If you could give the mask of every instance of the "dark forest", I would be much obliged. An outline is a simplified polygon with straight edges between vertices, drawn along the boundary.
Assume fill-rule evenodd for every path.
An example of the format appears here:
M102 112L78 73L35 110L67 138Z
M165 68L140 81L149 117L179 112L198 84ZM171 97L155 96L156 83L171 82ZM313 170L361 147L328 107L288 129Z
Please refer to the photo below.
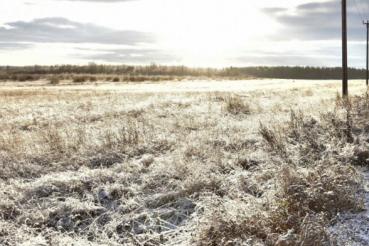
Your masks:
M168 76L191 77L201 77L242 78L267 78L290 79L306 79L315 80L342 79L342 67L330 67L292 66L265 66L243 67L231 67L218 69L216 68L194 68L183 66L169 66L153 64L145 66L117 65L102 65L94 63L90 63L84 66L74 65L38 66L40 65L18 67L12 66L0 66L0 74L6 75L23 74L53 75L70 74L97 74L126 75ZM365 69L349 68L349 79L365 79L366 75Z

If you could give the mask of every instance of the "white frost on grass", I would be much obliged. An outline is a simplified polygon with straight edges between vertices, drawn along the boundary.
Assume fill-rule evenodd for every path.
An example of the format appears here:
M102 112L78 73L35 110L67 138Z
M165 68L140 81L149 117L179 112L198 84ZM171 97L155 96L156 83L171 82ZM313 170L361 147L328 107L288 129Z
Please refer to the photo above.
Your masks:
M337 222L333 227L328 228L328 231L334 241L339 245L344 246L348 245L353 246L362 246L369 245L369 170L364 170L364 188L359 192L363 193L363 212L357 213L347 213L338 215Z

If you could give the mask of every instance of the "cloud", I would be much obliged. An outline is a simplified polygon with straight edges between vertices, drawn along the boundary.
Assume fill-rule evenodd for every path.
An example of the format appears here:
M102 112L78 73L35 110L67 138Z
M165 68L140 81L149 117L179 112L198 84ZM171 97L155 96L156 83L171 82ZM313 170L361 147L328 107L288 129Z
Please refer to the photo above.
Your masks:
M0 43L0 50L21 50L30 48L34 45L31 44L17 43L16 43Z
M313 2L302 4L298 6L297 7L298 10L307 11L324 12L328 12L333 11L331 10L337 11L337 9L341 10L341 6L339 2L335 1L329 1L327 2ZM340 7L337 7L338 6Z
M266 8L262 9L263 12L274 19L283 26L279 33L274 35L273 37L278 40L337 40L341 39L342 32L341 29L341 6L340 1L329 1L325 2L313 2L300 5L294 8L286 9ZM350 5L347 10L348 26L348 36L349 40L354 41L362 40L366 34L365 29L361 23L360 18L355 7ZM363 7L369 7L367 4Z
M295 47L287 48L281 48L284 46L288 45L289 42L282 46L278 46L279 42L275 44L274 49L262 47L255 50L254 49L246 50L242 52L248 55L231 58L229 62L240 63L248 65L287 66L323 66L334 67L342 65L342 53L341 46L339 41L326 41L322 42L314 41L298 41L298 46L303 47L296 49ZM354 42L348 44L348 58L350 67L361 67L365 66L365 51L366 43L362 42Z
M152 34L129 30L124 31L116 30L91 24L85 24L72 21L65 18L45 18L43 19L36 19L29 22L20 21L7 23L2 27L0 27L0 50L20 50L32 48L42 48L45 44L49 44L53 47L60 43L70 44L75 53L70 56L72 57L89 60L98 60L108 62L131 63L148 63L152 62L165 63L169 63L181 59L176 55L169 51L165 51L152 48L145 48L149 44L157 43L156 37ZM85 47L91 47L91 45L102 47L93 49ZM121 47L131 47L129 48L119 48ZM76 48L78 46L83 48Z
M87 24L74 22L65 18L48 18L38 19L28 22L21 21L6 23L6 26L11 28L0 27L0 42L25 42L48 43L85 43L108 44L133 45L138 45L142 43L153 43L156 41L156 37L152 34L130 30L116 30L91 24Z
M181 57L170 52L166 51L159 50L153 49L127 49L99 50L83 49L79 50L92 51L96 52L96 54L88 55L80 55L82 54L75 55L79 58L82 58L88 60L99 60L107 62L130 63L148 63L152 62L163 63L170 63L181 60Z

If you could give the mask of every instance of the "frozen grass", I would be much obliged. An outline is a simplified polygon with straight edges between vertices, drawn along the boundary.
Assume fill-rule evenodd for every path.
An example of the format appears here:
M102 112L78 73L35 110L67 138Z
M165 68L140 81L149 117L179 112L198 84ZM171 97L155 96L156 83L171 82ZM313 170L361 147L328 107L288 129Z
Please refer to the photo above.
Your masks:
M4 82L0 88L0 198L0 245L148 245L328 245L332 241L326 228L333 223L337 214L348 211L355 212L364 209L358 192L362 185L361 175L354 165L366 165L369 158L367 144L369 99L366 95L345 100L336 95L340 82L312 82L314 86L300 83L260 81L243 83L217 82L215 89L199 90L196 82L167 82L167 92L149 91L154 84L118 85L101 88L90 86L50 86L35 83L21 89ZM363 82L350 84L351 94L361 95L364 88ZM182 93L178 88L185 88Z

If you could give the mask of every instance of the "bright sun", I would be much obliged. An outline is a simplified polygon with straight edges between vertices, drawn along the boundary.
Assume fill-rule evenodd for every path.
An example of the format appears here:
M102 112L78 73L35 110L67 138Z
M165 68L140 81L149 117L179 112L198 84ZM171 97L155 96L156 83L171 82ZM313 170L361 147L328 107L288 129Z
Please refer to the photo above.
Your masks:
M191 0L187 1L177 1L166 8L175 9L176 16L172 16L169 21L165 26L165 30L161 30L164 36L163 46L179 51L184 58L190 63L200 65L206 64L213 63L218 59L220 60L231 53L237 48L244 46L250 39L255 39L269 31L273 28L267 20L263 21L263 15L244 1L240 0L225 1L219 0L211 0L196 1Z

